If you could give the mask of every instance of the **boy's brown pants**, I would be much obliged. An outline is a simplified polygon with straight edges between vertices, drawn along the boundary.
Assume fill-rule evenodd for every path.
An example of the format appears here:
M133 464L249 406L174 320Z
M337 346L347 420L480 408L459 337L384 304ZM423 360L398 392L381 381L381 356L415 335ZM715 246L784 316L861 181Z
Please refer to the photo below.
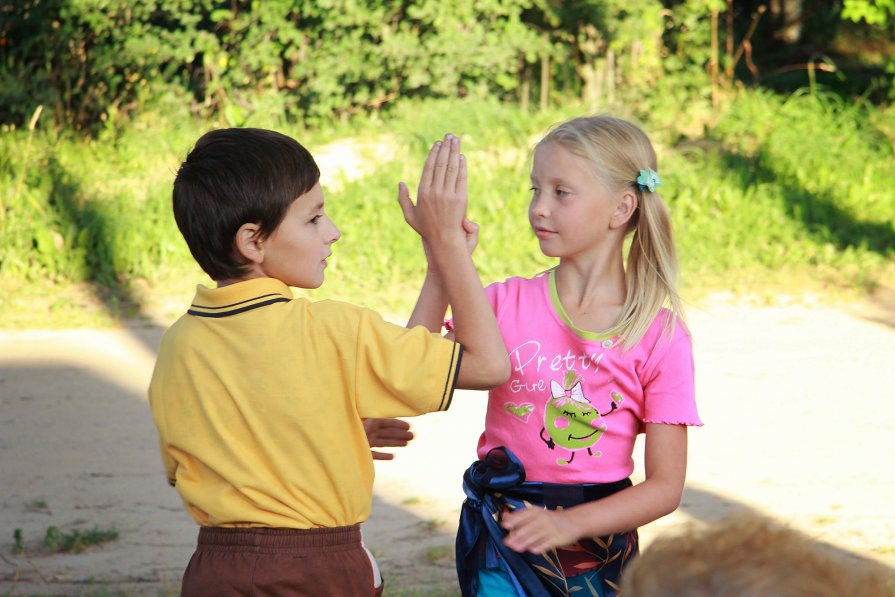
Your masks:
M383 586L374 589L374 574L371 562L362 544L359 524L348 527L303 530L296 529L202 527L199 532L198 545L184 574L181 596L186 597L225 597L241 595L281 597L304 596L372 597L381 595Z

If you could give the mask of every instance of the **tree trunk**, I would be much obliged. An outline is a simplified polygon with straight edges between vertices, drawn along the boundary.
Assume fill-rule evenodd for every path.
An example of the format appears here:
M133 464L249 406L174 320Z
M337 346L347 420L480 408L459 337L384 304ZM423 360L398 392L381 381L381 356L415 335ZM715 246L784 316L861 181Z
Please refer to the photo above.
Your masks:
M802 26L802 18L803 0L771 0L770 5L770 10L775 27L775 37L787 44L793 44L798 42L801 38Z

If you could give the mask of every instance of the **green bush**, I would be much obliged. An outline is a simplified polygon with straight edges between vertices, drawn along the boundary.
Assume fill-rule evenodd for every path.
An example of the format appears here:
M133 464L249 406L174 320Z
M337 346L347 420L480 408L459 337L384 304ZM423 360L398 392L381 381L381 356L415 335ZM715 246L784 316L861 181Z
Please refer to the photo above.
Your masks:
M797 291L835 287L863 291L891 281L895 251L895 198L886 185L895 175L891 114L868 105L845 103L830 95L802 93L785 98L761 91L740 93L702 137L688 139L648 120L641 123L654 139L677 141L659 146L663 193L672 210L685 284L689 288ZM470 217L481 225L481 241L475 259L486 282L512 275L531 275L549 266L528 228L529 165L531 145L554 123L589 111L580 103L531 115L513 104L472 99L413 101L388 115L363 115L331 129L305 129L293 124L277 128L299 139L321 159L329 211L343 232L324 287L310 295L358 301L393 312L408 312L426 267L417 236L405 225L396 202L397 182L404 180L413 192L429 145L448 131L461 135L469 163ZM129 292L135 282L155 293L202 282L170 214L170 190L176 168L206 126L198 122L147 119L134 126L104 133L96 140L44 131L7 130L0 138L0 187L3 206L0 278L39 284L84 282Z

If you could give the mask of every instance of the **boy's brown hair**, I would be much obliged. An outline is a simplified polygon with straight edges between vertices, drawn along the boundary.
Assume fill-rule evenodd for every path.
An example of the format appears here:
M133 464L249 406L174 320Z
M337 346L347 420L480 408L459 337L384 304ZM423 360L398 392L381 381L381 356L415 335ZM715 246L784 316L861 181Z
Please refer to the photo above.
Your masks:
M320 171L310 152L294 139L274 131L250 128L231 128L211 131L201 137L178 170L173 187L173 209L176 222L195 260L214 281L243 277L247 272L245 259L234 249L235 234L244 223L259 224L259 240L264 240L279 226L293 201L313 188L319 181Z

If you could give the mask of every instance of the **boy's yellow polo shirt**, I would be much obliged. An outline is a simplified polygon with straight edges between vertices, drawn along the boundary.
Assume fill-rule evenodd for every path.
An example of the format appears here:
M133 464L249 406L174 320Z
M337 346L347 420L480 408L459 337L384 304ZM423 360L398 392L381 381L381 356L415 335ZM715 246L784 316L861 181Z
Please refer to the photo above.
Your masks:
M370 514L374 469L361 419L416 415L449 408L463 347L421 327L409 330L386 322L373 311L341 302L294 299L288 286L275 279L259 278L216 289L199 286L189 311L164 333L149 390L151 409L159 431L163 464L190 513L200 525L305 528L344 526L364 521Z

